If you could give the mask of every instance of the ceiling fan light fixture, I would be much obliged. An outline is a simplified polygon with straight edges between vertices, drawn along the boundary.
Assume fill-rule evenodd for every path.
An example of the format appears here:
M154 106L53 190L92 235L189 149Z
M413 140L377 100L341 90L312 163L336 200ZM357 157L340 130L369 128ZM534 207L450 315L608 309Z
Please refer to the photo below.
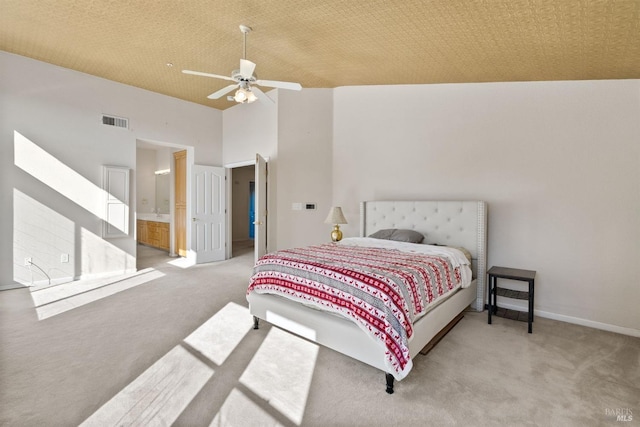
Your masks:
M250 103L251 103L257 100L258 99L256 95L250 90L248 90L249 94L248 95L247 102Z
M233 97L235 101L239 103L243 103L247 101L247 96L246 92L243 88L239 88L235 93L234 97Z
M241 103L251 103L257 100L257 99L256 95L252 92L250 88L246 88L240 87L235 93L235 94L233 98L236 102Z

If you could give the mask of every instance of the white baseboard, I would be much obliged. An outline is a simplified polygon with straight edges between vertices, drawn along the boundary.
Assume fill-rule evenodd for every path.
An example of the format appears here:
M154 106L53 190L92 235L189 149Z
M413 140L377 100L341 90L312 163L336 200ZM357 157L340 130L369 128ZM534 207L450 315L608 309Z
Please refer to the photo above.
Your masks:
M636 329L613 325L575 317L544 311L534 309L534 315L540 317L588 327L635 337L640 337L640 330ZM527 310L526 305L524 306L508 303L499 299L498 306L508 309L515 310Z
M574 324L576 324L593 328L635 337L640 337L640 330L631 328L608 324L580 318L536 310L534 310L534 315L542 317Z
M0 291L2 291L14 289L26 288L29 286L19 283L14 283L10 284L0 285Z
M30 287L40 289L61 284L82 280L97 280L108 279L116 277L132 275L138 271L135 269L127 269L120 272L111 272L92 274L86 274L74 277L71 276L55 278L50 280L38 280L31 283L14 284L13 288L24 287ZM0 287L0 290L5 290L5 288ZM5 287L8 289L13 289L10 287Z
M32 283L28 282L22 282L14 287L23 287L44 288L49 286L53 286L73 281L73 277L69 276L66 277L62 277L49 280L48 279L44 279L33 281ZM2 290L1 286L0 290Z

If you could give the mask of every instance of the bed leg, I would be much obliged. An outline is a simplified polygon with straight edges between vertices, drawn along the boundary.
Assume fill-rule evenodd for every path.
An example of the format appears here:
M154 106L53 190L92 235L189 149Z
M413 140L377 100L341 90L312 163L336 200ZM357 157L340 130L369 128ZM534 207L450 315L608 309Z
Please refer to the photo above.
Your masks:
M393 394L394 392L394 388L393 390L394 384L394 378L392 374L387 373L385 374L386 378L386 392L389 394Z
M254 326L253 328L254 330L259 329L259 318L255 316L253 316Z

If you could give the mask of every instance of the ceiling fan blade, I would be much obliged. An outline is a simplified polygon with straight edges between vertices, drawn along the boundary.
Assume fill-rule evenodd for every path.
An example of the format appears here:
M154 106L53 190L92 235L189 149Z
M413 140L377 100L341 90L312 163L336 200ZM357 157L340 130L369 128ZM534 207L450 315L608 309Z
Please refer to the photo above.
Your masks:
M287 82L267 80L256 80L255 84L263 86L284 89L301 91L302 87L299 83Z
M212 99L217 99L230 92L239 86L236 84L232 84L217 91L208 96L207 98Z
M255 71L256 64L251 61L245 59L241 59L240 62L240 74L241 74L243 78L250 79L253 75L254 69Z
M232 78L227 76L225 76L214 74L201 72L188 70L182 70L183 73L192 75L208 77L216 78L225 80L234 81L236 81Z
M257 97L260 101L265 103L266 104L275 104L275 102L265 93L259 88L255 86L252 86L251 90Z

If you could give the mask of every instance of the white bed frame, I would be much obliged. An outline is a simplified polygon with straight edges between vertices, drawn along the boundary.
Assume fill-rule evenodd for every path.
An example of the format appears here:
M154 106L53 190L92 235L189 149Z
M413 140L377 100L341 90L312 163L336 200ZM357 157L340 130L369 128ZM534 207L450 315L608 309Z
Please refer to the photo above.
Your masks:
M486 243L487 207L485 202L479 201L375 201L361 203L360 214L360 236L364 237L380 229L394 228L416 230L425 235L424 243L466 248L472 255L473 280L471 286L460 290L436 306L414 324L414 333L409 342L411 360L470 305L479 312L484 309L486 268ZM329 314L274 295L251 293L248 297L251 313L256 320L256 329L258 318L370 365L386 372L384 344L373 340L352 321L333 314ZM386 373L387 393L393 393L393 375Z

